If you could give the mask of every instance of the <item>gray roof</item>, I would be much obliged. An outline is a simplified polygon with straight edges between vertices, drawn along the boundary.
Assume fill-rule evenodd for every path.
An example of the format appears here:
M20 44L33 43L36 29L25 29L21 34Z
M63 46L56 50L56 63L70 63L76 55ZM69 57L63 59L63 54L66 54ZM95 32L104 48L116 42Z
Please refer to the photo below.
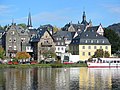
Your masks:
M20 35L28 35L28 34L22 27L15 24L13 24L7 28L7 32L9 30L16 30L19 34Z
M31 37L30 42L39 42L40 38L42 37L46 30L39 30L38 28L37 32L38 33L34 35L36 36Z
M79 29L83 31L84 30L86 26L82 24L78 23L79 24L69 24L71 23L67 24L61 29L64 31L68 31L68 28L72 25L74 27L75 31L79 31L77 30Z
M93 30L91 31L97 31L99 27L100 26L91 26L93 27L89 27L88 26L87 31Z
M92 45L90 44L95 45L110 45L109 41L108 40L108 39L103 36L98 34L98 33L95 32L90 30L91 31L87 31L83 32L76 37L72 40L71 44L87 44L90 45L88 44Z
M4 33L6 31L4 30L0 30L0 33Z
M56 36L61 36L63 38L67 38L67 40L72 40L72 36L71 32L65 31L59 30L61 31L56 32L53 36L53 37Z

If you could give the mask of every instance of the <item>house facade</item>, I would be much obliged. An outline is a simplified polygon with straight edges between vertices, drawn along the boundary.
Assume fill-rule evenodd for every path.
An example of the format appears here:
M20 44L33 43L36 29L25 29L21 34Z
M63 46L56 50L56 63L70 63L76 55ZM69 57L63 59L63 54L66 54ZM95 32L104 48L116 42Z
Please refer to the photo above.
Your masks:
M55 51L55 45L54 40L49 31L48 30L40 29L38 27L38 32L37 30L38 33L32 38L31 39L30 43L31 42L32 43L34 55L34 59L38 61L39 62L44 59L45 59L44 54L48 52L52 53L50 52L54 53Z
M73 38L73 39L71 43L69 46L70 46L70 50L73 55L75 55L73 54L79 55L79 59L84 61L87 60L92 57L97 49L103 49L103 51L108 51L111 57L111 45L108 40L108 39L103 36L98 34L98 33L91 30L83 32L81 32L77 37Z
M26 51L27 50L27 46L29 42L30 37L29 39L28 34L22 27L18 26L14 23L11 23L13 24L8 27L7 27L6 31L7 29L5 36L5 43L6 47L5 48L6 52L6 56L9 57L15 57L15 56L17 52Z

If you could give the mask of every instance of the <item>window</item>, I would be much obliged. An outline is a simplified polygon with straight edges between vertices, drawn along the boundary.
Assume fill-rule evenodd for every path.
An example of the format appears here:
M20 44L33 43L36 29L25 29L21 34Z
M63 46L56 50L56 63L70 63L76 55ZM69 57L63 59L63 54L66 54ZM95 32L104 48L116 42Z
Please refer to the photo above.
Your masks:
M99 43L98 39L97 42L98 43Z
M91 43L93 43L93 40L91 40Z
M83 52L82 55L85 56L85 52Z
M16 38L14 38L14 42L16 42Z
M14 35L16 33L13 31L11 31L11 35Z
M94 49L97 49L96 45L95 47L94 45Z
M87 40L85 40L85 43L87 43Z
M9 42L12 42L11 38L10 37Z
M91 49L91 46L88 46L88 49Z
M61 40L61 38L58 39Z
M12 46L9 46L9 50L13 49L12 48Z
M60 50L59 46L58 48L58 52Z
M89 51L88 53L89 57L91 54Z
M14 50L16 50L16 46L14 46Z
M58 45L60 45L60 42L58 42Z
M63 50L63 47L60 49Z
M85 46L82 46L82 49L85 49Z
M105 49L108 49L108 46L106 46Z
M102 49L102 46L100 46L100 49Z
M104 40L101 42L104 43Z
M61 41L61 45L64 45L63 41L62 43Z

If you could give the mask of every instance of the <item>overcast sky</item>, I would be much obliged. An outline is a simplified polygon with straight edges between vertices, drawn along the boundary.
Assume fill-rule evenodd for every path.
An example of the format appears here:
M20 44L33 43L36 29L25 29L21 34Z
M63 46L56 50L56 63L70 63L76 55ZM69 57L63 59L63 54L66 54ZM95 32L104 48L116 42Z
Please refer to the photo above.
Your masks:
M54 26L62 27L66 24L72 21L73 23L77 23L79 20L81 23L83 11L87 12L86 13L88 23L90 19L91 19L94 26L99 25L100 23L105 27L114 23L119 23L120 21L120 0L0 0L0 25L5 26L3 25L10 24L11 24L13 18L14 20L14 22L18 24L19 23L26 23L27 25L27 19L29 11L31 12L32 18L32 22L34 27L39 27L40 25L47 24L51 24Z

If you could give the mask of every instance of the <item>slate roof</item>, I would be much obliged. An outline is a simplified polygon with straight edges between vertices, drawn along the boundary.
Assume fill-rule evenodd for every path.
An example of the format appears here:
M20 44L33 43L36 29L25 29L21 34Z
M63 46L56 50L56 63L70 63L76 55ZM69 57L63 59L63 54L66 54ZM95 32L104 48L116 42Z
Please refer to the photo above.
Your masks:
M95 32L90 30L91 31L87 31L83 32L76 37L72 40L71 44L79 44L92 45L110 45L110 44L108 40L108 39L103 36L98 34L98 33Z
M88 26L87 31L94 30L92 31L97 31L99 27L100 26L91 26L93 27L89 27Z
M28 34L22 27L15 24L12 25L7 28L7 30L15 30L21 35L28 35Z
M36 36L31 37L30 42L39 42L40 38L42 37L46 30L41 30L39 27L37 30L37 34L34 35Z
M4 30L0 30L0 33L4 33L6 31Z
M52 36L61 36L63 38L67 38L67 40L72 40L72 36L71 32L65 31L59 30L61 31L59 31Z
M78 29L82 30L83 32L86 26L82 24L78 23L79 24L67 24L61 29L64 31L68 31L68 28L72 25L74 27L75 31L78 31Z
M36 30L37 34L35 34L32 38L31 36L30 42L39 42L40 38L43 36L46 31L48 32L53 39L54 41L54 39L48 30L44 29L40 27Z

